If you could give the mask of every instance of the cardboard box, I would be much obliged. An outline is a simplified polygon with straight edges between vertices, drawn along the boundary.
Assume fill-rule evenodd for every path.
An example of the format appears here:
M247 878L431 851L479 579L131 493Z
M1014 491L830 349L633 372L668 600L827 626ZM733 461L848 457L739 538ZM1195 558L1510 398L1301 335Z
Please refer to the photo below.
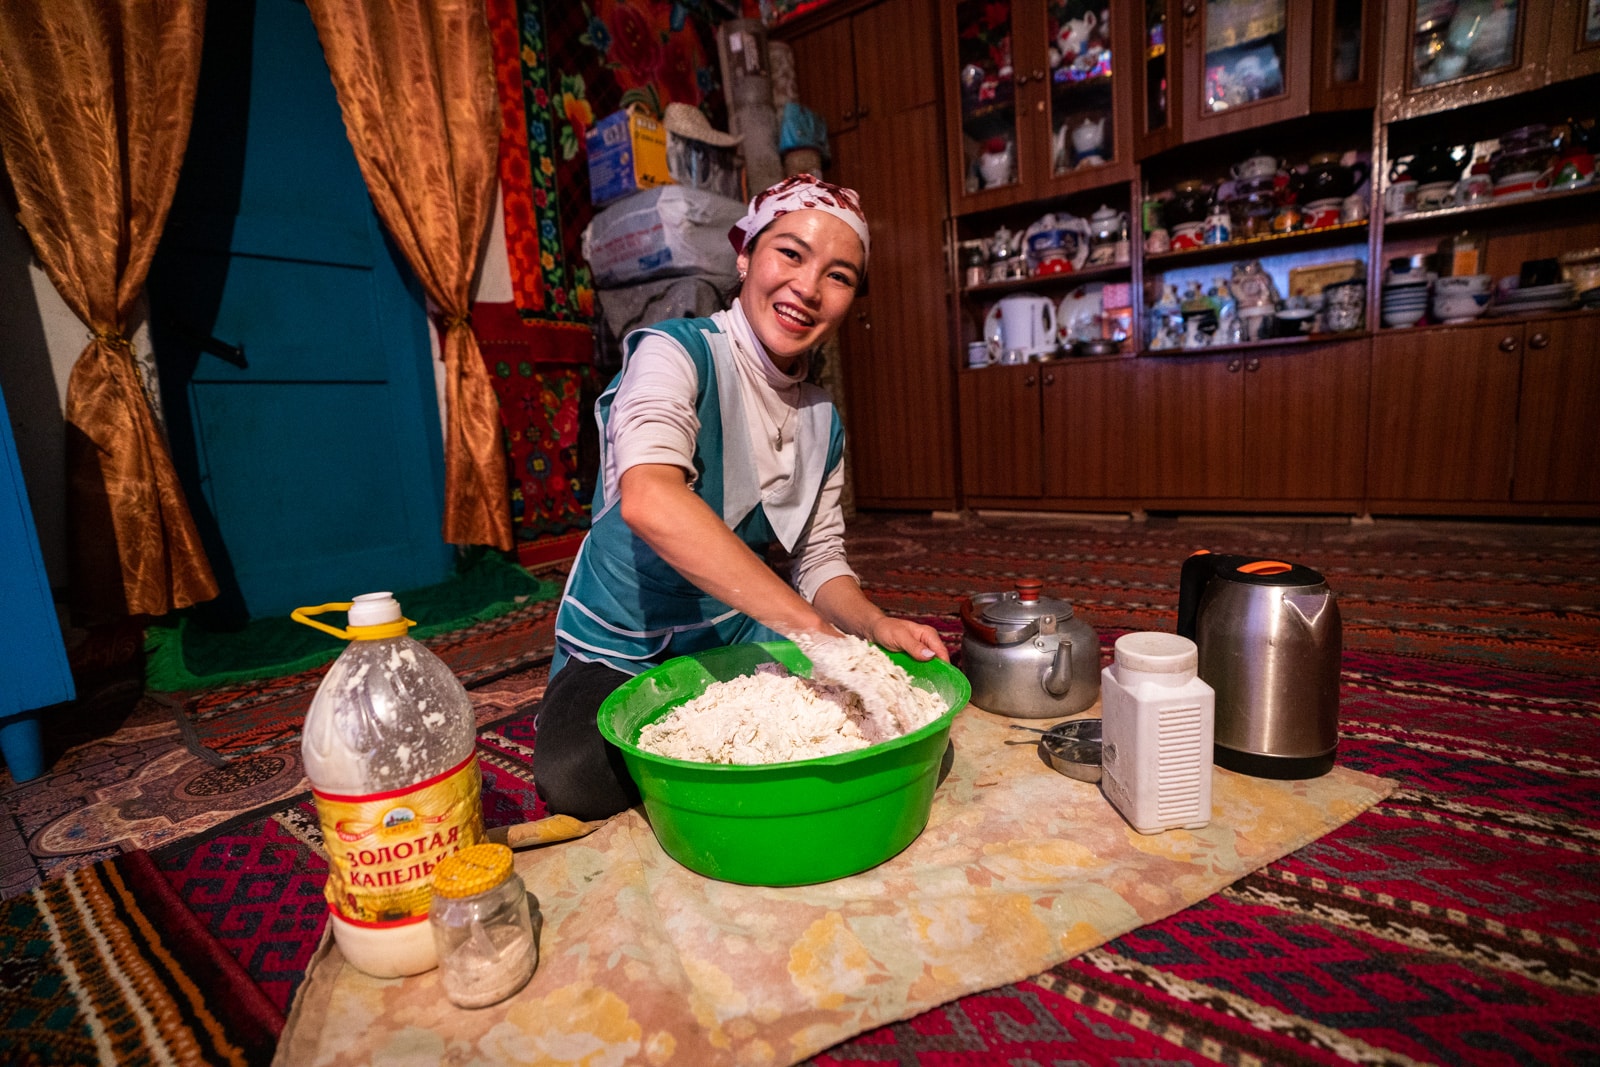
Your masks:
M609 114L589 130L586 139L592 203L598 207L638 191L674 183L667 162L667 133L663 125L639 108Z

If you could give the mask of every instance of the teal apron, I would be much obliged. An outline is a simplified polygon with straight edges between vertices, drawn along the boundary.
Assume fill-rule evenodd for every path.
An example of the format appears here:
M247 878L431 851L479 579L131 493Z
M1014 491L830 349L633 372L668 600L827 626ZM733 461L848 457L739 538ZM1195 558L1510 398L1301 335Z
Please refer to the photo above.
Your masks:
M695 587L631 532L602 484L595 493L592 526L575 560L557 617L557 646L551 669L552 679L570 659L604 663L631 676L680 655L729 644L778 638L773 631ZM831 402L804 403L796 415L797 468L792 479L762 499L753 456L746 444L750 439L730 342L712 319L676 319L630 334L624 341L624 366L595 404L601 439L601 472L605 471L605 438L616 390L639 340L653 332L674 341L692 359L697 375L696 409L700 424L695 451L693 489L744 543L761 555L774 540L791 552L814 513L828 474L842 460L843 428Z

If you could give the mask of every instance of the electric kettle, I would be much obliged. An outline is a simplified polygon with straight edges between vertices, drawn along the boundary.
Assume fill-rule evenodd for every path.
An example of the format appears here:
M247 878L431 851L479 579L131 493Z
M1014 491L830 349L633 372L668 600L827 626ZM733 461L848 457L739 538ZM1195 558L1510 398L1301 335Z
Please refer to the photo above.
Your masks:
M1310 568L1278 560L1200 552L1188 557L1181 570L1177 633L1197 642L1199 677L1215 690L1214 763L1257 778L1303 779L1321 776L1333 767L1338 738L1339 678L1343 632L1337 603L1323 576Z
M1039 359L1050 357L1056 350L1057 315L1055 303L1049 299L1034 293L1025 292L1005 296L997 302L986 317L983 336L989 344L992 358L1005 363L1004 352L1021 352L1024 358Z

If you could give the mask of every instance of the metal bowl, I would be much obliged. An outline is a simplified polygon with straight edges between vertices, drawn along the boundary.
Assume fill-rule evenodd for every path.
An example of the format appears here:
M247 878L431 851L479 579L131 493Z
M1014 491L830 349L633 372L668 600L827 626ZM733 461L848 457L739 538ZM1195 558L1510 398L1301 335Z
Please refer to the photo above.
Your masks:
M1072 349L1074 356L1102 356L1119 354L1120 348L1120 343L1116 341L1107 339L1096 339L1094 340L1081 340L1074 342Z
M1051 728L1042 735L1038 743L1040 752L1056 771L1080 781L1098 784L1102 775L1102 719L1088 718L1061 723Z

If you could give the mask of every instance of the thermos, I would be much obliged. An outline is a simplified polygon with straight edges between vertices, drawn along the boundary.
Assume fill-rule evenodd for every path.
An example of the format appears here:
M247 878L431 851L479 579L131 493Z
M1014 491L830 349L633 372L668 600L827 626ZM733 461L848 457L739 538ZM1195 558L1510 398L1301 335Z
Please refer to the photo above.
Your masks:
M1307 567L1279 560L1198 552L1186 561L1181 572L1177 632L1198 645L1198 675L1215 690L1215 763L1252 776L1279 779L1303 779L1321 776L1333 767L1337 746L1342 627L1338 605L1322 574Z

